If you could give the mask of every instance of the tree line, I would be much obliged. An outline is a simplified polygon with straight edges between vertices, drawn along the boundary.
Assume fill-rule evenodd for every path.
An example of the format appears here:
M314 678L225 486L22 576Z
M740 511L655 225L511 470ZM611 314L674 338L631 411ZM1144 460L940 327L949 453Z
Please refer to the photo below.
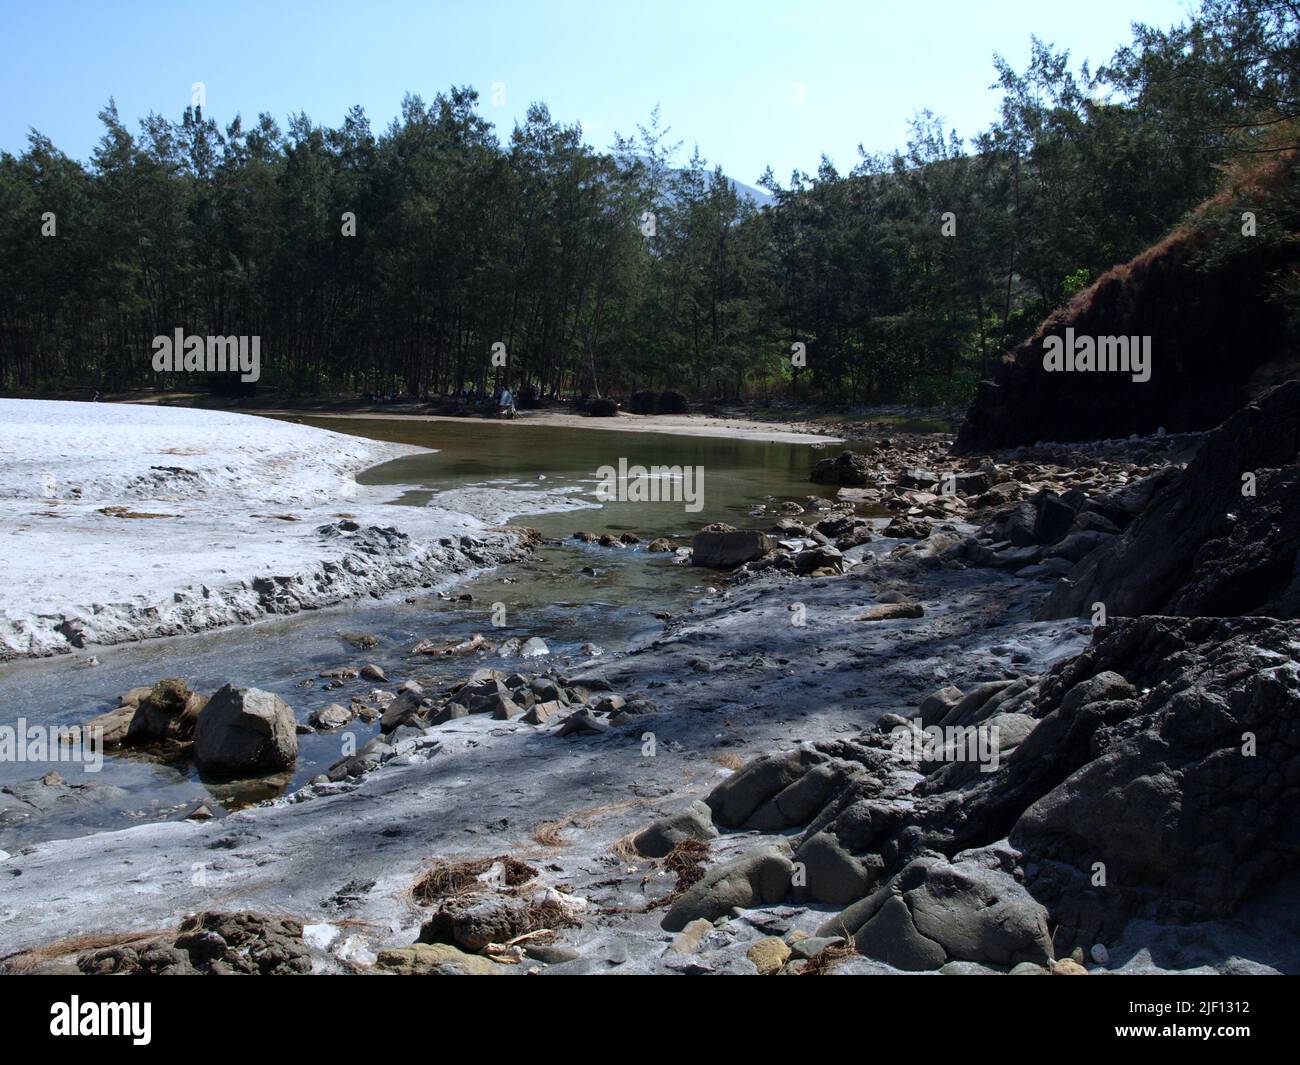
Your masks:
M34 130L23 154L0 153L0 389L22 391L191 384L152 371L152 338L172 333L261 336L262 384L295 395L383 393L433 397L507 383L523 396L596 396L672 386L700 399L793 395L853 402L956 402L1059 302L1156 240L1215 190L1224 164L1245 154L1290 150L1300 103L1300 15L1287 0L1203 0L1193 17L1168 30L1135 25L1132 42L1096 71L1072 67L1068 53L1035 39L1024 70L995 59L1001 111L988 129L963 139L927 111L915 116L906 148L884 155L866 153L844 174L824 158L815 172L760 180L772 203L759 208L696 151L685 162L658 114L602 152L538 103L503 141L478 111L475 91L457 86L427 101L412 94L382 132L356 107L333 129L296 114L283 130L269 114L223 126L193 106L177 122L152 113L130 132L111 101L100 114L105 131L87 164L67 156Z

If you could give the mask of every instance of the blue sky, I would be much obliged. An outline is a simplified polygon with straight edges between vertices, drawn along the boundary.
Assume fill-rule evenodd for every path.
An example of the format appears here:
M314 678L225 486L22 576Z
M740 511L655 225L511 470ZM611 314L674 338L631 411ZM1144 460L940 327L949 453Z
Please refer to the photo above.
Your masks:
M783 183L793 168L814 170L823 151L844 170L857 160L857 144L882 152L904 144L908 116L927 106L967 136L984 127L995 115L992 56L996 50L1023 68L1032 34L1070 49L1075 60L1104 61L1128 36L1133 19L1165 26L1186 17L1187 0L1091 0L1085 5L1039 0L900 2L659 0L653 3L462 0L455 2L322 2L227 0L187 3L0 0L7 52L0 68L0 149L20 152L33 125L72 156L86 159L102 131L95 115L111 95L131 127L151 110L176 119L188 104L193 82L205 83L209 115L221 122L267 110L281 122L300 109L325 124L338 124L349 105L362 104L378 131L395 115L406 90L429 97L455 83L479 88L481 110L505 135L532 100L546 101L556 119L582 122L590 144L606 148L615 130L630 134L657 103L687 155L693 143L735 178L752 184L769 162ZM505 86L504 106L490 100L496 85Z

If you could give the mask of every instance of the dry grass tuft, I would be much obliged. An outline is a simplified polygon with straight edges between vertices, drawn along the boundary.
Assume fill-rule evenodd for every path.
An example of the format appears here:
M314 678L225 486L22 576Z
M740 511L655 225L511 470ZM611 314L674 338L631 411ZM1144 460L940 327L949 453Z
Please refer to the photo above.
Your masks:
M562 832L572 824L575 819L570 817L552 821L543 822L533 828L531 838L540 845L547 848L557 848L565 846L566 842L562 836Z
M826 974L840 961L857 953L852 939L848 939L842 944L828 946L808 960L807 964L798 974L813 976Z
M618 812L644 805L653 800L638 798L582 809L557 820L543 822L534 827L531 833L532 839L545 848L552 849L566 846L568 842L560 834L569 827L584 827L602 815Z
M548 898L538 901L526 903L523 909L521 925L517 939L523 936L535 936L542 932L552 932L562 929L582 926L580 920L556 900Z
M735 771L743 767L745 761L739 754L729 751L713 756L712 761L719 766Z
M132 511L129 507L117 505L100 508L98 512L110 517L134 519L159 519L176 518L181 515Z
M167 936L168 932L159 930L129 933L89 933L68 937L10 955L0 959L0 973L11 975L27 973L47 962L71 955L79 955L90 951L145 942Z
M709 853L709 845L703 841L692 839L685 839L677 844L663 859L662 868L676 877L675 887L666 895L649 903L643 912L648 912L671 904L702 877L704 873L704 863Z
M495 857L457 861L437 861L418 877L409 891L417 903L428 904L444 898L490 889L493 885L478 878L499 862L504 869L504 887L514 888L531 880L538 875L538 870L510 856L500 855Z
M610 847L610 852L623 861L629 863L635 863L645 859L636 848L633 841L639 831L632 831L618 838Z
M703 865L709 854L709 846L705 841L689 838L677 843L664 859L664 869L676 876L675 892L679 894L685 891L702 877L704 870Z

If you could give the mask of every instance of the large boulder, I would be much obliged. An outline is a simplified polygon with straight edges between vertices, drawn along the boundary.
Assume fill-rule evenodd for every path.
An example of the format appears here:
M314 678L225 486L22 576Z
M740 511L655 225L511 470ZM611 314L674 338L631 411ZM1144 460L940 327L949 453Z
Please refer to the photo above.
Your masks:
M422 927L419 937L420 943L448 943L468 952L478 953L490 944L503 943L529 930L531 919L528 902L495 892L472 892L443 900Z
M293 712L277 695L257 689L239 688L227 684L214 694L199 717L194 734L194 758L200 770L215 777L230 778L253 776L286 769L294 765L297 755L296 723Z
M826 756L809 748L800 748L793 751L758 758L748 763L714 788L705 801L712 812L714 822L723 827L734 828L744 826L751 816L766 802L803 777L811 767L826 761Z
M832 833L823 831L813 834L804 841L794 855L794 861L803 867L803 883L796 886L795 897L805 896L831 904L845 905L865 896L878 878L880 862L872 856L863 859L850 854Z
M883 887L828 922L818 931L821 936L851 934L859 954L908 971L936 970L950 961L964 961L1010 967L1026 961L1045 965L1053 959L1047 912L1012 876L973 857L952 862L940 856L925 856L910 863Z
M870 483L870 466L865 456L846 450L834 459L829 458L818 461L810 475L810 480L814 483L858 487L865 486Z
M634 836L632 842L638 853L646 857L659 858L666 856L676 845L687 840L707 841L717 837L718 833L712 822L711 810L704 802L695 801L679 812L657 820Z
M385 949L379 952L376 963L377 968L399 975L497 975L505 968L482 956L465 953L453 945L420 943L411 946Z
M693 920L702 919L713 921L737 908L749 908L776 903L784 899L791 889L794 867L788 854L788 845L781 843L753 850L708 871L675 901L661 922L661 928L671 932L680 932Z
M765 556L772 548L773 540L761 531L739 530L725 523L713 523L696 533L692 542L692 564L720 569L730 569Z

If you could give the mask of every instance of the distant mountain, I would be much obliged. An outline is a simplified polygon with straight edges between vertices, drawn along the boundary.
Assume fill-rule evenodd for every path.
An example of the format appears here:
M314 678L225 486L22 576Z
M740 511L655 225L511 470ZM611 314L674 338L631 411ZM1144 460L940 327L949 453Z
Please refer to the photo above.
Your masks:
M739 195L748 200L757 207L767 206L773 204L775 198L766 191L728 178L733 187Z
M740 197L760 208L774 204L774 197L762 189L728 178L731 185ZM685 168L678 168L672 172L678 174L686 173Z

